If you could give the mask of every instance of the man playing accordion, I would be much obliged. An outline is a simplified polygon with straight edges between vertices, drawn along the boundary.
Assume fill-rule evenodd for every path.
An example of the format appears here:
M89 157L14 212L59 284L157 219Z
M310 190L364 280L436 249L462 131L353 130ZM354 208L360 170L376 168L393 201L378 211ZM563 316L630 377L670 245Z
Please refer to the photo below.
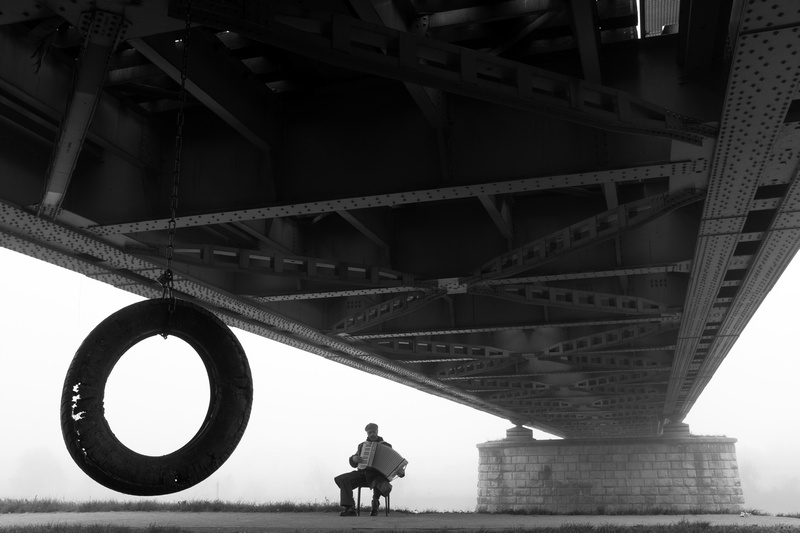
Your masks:
M395 476L404 477L407 462L395 452L384 453L392 448L390 444L378 435L378 424L370 423L365 428L367 435L367 440L359 444L357 453L349 457L350 466L358 469L335 477L334 481L340 489L340 504L344 509L339 516L357 516L353 494L353 490L358 487L368 487L373 489L373 496L370 516L377 516L380 496L387 496L391 492L392 486L390 482Z

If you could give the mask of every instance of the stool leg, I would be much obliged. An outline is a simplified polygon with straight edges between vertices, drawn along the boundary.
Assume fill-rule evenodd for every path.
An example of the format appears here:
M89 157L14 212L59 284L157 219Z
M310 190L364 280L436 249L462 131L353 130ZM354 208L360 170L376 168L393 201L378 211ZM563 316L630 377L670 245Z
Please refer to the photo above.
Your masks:
M361 504L361 487L359 485L358 489L357 504L356 510L357 514L357 516L360 516Z
M385 512L386 516L388 516L390 511L390 495L386 495L386 507Z

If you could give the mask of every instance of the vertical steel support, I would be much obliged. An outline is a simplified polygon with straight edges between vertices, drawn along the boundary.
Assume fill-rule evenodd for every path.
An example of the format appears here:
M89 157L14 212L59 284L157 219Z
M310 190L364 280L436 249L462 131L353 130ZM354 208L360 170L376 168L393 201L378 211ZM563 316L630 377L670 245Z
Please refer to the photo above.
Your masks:
M583 73L583 79L588 82L601 84L602 80L599 56L599 48L598 44L599 38L596 27L595 18L596 2L585 0L573 0L568 4L572 19L572 25L579 51Z
M76 69L66 109L52 156L43 197L39 207L39 213L51 218L56 218L58 214L102 92L110 59L114 50L127 29L127 24L122 15L97 10L82 14L81 30L85 37L82 53Z

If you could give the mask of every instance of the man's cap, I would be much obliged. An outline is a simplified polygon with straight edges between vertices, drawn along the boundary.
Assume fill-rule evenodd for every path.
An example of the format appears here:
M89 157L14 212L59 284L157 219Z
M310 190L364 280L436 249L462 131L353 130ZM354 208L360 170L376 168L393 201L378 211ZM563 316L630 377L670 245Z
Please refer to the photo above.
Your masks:
M378 425L374 423L370 423L365 427L365 431L375 430L376 432L378 429Z

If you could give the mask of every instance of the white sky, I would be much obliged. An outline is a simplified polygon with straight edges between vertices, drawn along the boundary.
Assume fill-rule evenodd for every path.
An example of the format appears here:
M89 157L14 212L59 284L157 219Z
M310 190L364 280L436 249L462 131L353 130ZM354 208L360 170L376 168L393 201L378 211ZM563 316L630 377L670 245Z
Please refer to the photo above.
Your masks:
M316 356L234 329L248 356L254 380L254 403L247 431L233 455L215 474L191 489L156 500L220 499L253 502L339 502L333 476L350 470L347 460L365 436L363 429L368 422L379 423L381 435L409 460L408 475L394 483L392 506L421 510L475 510L477 498L477 443L503 438L510 422L334 363ZM0 370L4 428L0 442L0 498L133 499L105 488L85 476L69 457L61 436L59 416L60 391L72 356L86 335L105 317L141 298L65 270L0 247L0 296ZM735 437L746 508L772 512L800 512L800 431L797 421L800 404L797 388L800 364L796 302L800 301L800 262L796 261L786 271L686 419L694 435L722 435ZM158 456L181 447L198 429L207 408L207 376L198 357L181 339L150 338L124 355L110 377L106 395L106 416L121 442L141 453ZM535 438L551 438L543 433L534 431Z

